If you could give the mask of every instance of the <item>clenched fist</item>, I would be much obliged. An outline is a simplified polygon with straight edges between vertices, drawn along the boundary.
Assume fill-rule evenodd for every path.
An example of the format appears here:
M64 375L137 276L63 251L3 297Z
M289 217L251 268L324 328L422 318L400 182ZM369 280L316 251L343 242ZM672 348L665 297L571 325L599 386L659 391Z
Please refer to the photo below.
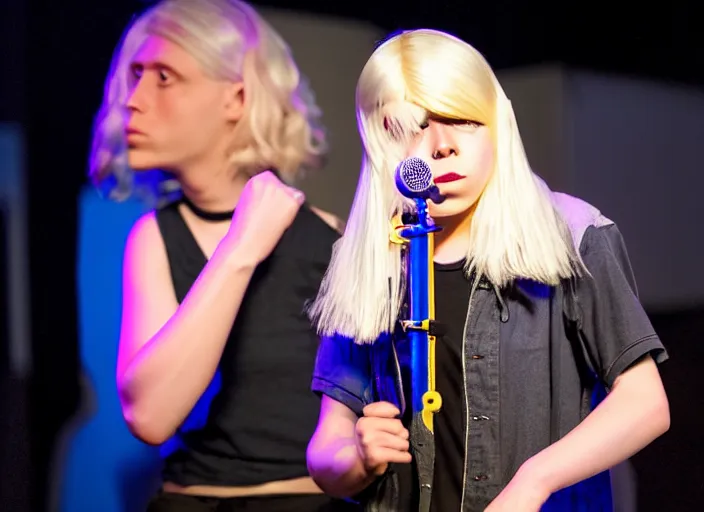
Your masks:
M265 171L249 179L244 188L237 205L229 231L225 238L235 241L237 245L245 247L250 251L258 263L267 258L279 241L284 232L292 223L305 199L303 192L283 184L271 171Z
M409 433L398 417L400 413L399 409L390 403L386 402L378 402L366 406L363 410L363 416L356 421L356 440L357 448L367 470L376 475L382 475L386 470L389 463L411 463L411 455L409 451Z

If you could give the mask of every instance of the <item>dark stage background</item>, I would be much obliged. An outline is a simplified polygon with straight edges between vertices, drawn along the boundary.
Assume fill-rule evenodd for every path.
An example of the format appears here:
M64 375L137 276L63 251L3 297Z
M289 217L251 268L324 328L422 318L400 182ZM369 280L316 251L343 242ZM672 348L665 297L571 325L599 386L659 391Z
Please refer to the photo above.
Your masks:
M89 1L3 0L0 4L0 122L20 127L25 153L28 223L31 348L31 373L11 370L6 313L0 316L0 333L3 337L0 358L0 508L5 511L45 511L47 506L48 470L58 432L75 411L80 400L76 279L77 196L85 181L86 157L92 120L115 43L135 10L145 2L118 0ZM695 2L680 0L653 3L635 2L582 3L511 0L484 1L441 0L421 2L394 0L359 0L351 2L282 0L251 3L349 17L375 24L385 31L423 26L447 30L473 43L498 70L546 62L667 82L677 82L701 89L704 84L704 49L699 16L695 16ZM704 501L704 406L702 395L704 304L695 303L674 310L651 312L652 319L672 357L661 369L671 402L672 430L633 459L639 480L639 512L687 512L700 510ZM692 219L691 236L701 236L700 219ZM7 312L8 293L3 293L0 304L3 313ZM3 255L0 259L4 273L7 261ZM6 232L4 216L0 229Z

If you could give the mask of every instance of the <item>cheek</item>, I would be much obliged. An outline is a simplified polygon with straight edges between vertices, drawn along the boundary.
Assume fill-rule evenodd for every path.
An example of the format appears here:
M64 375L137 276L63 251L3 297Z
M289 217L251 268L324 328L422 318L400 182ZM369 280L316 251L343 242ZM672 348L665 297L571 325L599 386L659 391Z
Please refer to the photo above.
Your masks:
M475 163L473 167L475 175L473 180L482 190L493 172L495 164L495 153L493 145L490 140L486 139L479 144L475 153Z
M216 127L221 126L212 100L191 98L186 98L172 104L168 114L169 125L167 129L173 135L172 140L181 149L185 149L195 144L202 145L203 141L213 140L216 133Z

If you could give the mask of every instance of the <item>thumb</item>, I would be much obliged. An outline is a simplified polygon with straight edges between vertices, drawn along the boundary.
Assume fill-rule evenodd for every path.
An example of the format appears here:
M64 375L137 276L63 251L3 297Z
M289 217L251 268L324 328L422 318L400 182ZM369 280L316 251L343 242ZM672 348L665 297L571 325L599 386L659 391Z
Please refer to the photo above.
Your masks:
M302 205L305 201L305 194L301 191L297 189L290 187L289 186L289 191L292 198L300 205Z

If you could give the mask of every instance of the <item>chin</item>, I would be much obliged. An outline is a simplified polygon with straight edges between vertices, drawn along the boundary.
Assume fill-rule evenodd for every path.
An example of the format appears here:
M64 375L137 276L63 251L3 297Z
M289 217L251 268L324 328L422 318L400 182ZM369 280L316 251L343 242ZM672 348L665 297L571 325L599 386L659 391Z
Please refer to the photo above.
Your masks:
M436 204L431 201L428 202L428 209L430 216L434 219L451 218L469 214L476 201L469 201L465 198L445 198L447 199L440 204Z
M128 164L133 171L146 171L163 168L165 167L165 162L152 153L139 149L129 148L127 154Z

